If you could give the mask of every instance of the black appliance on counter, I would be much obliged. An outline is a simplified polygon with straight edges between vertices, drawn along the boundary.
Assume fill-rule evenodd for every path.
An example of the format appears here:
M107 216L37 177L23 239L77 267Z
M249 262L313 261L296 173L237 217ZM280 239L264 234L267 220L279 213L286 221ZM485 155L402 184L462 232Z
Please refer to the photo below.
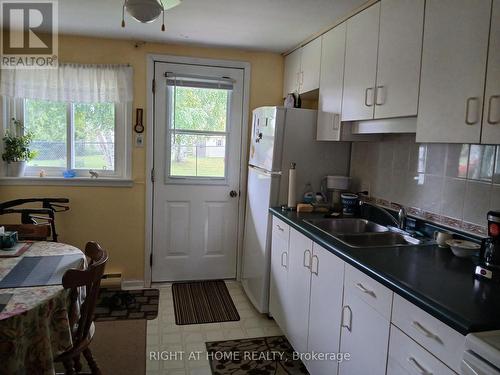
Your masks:
M489 237L484 240L481 252L480 262L475 269L475 276L480 279L492 280L500 283L500 211L491 211L487 213L488 229L488 235Z

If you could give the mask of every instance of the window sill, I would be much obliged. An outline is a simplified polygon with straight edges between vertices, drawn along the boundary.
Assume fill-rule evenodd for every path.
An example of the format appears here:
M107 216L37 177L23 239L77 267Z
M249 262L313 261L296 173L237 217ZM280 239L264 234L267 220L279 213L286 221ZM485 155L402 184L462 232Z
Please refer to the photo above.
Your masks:
M98 186L121 187L132 187L135 182L131 179L106 178L104 177L94 178L84 177L66 178L56 177L0 177L0 185L35 185L58 186Z

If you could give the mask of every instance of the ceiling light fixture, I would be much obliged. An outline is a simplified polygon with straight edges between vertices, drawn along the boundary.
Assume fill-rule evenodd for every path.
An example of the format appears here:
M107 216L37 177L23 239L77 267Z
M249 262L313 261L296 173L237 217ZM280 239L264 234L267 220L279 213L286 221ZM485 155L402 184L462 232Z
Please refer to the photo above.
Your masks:
M162 14L162 23L161 30L165 32L165 25L164 20L165 10L170 9L180 4L181 0L125 0L122 9L122 20L121 27L125 28L125 9L129 15L137 21L143 23L150 23L156 20Z

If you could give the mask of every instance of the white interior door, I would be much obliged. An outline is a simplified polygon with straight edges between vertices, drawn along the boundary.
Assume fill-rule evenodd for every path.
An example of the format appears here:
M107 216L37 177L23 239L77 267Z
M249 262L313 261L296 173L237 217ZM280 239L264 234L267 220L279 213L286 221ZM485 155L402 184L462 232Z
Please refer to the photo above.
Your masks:
M238 221L240 205L239 191L242 125L243 90L244 69L155 62L154 126L153 238L152 282L230 278L235 278L237 265Z

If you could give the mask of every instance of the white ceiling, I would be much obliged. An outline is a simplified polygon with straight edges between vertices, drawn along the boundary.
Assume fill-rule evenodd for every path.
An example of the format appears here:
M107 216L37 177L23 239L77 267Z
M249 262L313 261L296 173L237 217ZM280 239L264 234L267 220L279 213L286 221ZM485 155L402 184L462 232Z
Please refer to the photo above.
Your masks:
M165 13L166 32L161 32L161 18L150 24L140 24L126 14L126 29L121 28L121 15L123 0L64 0L59 2L59 33L94 36L131 39L143 41L189 43L218 46L234 47L246 49L283 52L293 47L308 37L333 23L365 2L367 0L185 0L178 6Z

